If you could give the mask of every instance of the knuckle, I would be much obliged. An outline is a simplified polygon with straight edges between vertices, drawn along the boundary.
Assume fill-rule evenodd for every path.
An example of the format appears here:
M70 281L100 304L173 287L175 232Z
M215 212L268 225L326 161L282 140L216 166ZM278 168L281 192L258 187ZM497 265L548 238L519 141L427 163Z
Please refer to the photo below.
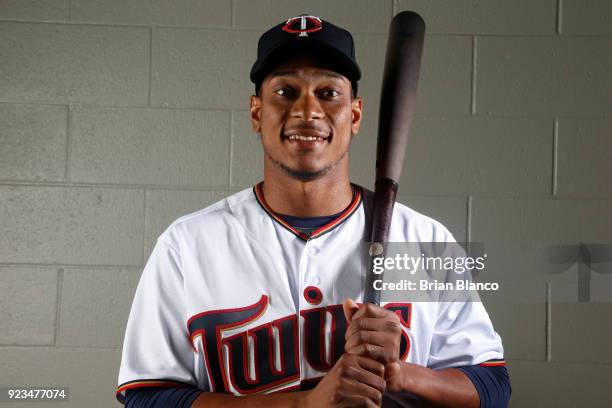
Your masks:
M379 392L379 394L385 390L386 388L386 382L383 378L379 378L378 381L378 383L376 387ZM382 395L381 396L382 398Z
M396 334L401 333L402 330L399 322L395 321L387 320L385 323L385 329L390 332Z
M369 401L370 400L366 397L360 395L355 397L355 406L360 407L369 407L368 403Z
M371 390L373 391L368 394L370 394L368 399L376 403L376 405L379 405L382 401L382 392L381 392L377 390Z
M382 401L382 392L378 391L380 390L374 390L376 391L372 392L372 398L376 404L380 404Z
M345 397L344 392L340 390L336 390L333 394L332 392L331 398L332 404L337 404L343 401Z
M371 303L367 303L369 304L366 304L366 312L369 314L374 314L378 307Z
M346 357L344 359L343 365L348 366L355 365L356 363L356 357L354 354L350 353L346 353L344 354Z
M384 352L384 357L383 355L384 360L388 363L392 362L396 360L398 356L398 353L396 353L392 350L389 350Z
M388 314L391 320L399 324L400 322L400 317L398 313L391 311L387 311L389 312Z

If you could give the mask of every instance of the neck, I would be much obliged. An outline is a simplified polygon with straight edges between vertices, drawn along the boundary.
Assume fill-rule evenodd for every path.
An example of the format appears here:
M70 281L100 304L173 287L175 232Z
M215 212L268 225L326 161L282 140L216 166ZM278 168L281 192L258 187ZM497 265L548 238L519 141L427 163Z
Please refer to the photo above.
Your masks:
M263 188L264 198L273 211L280 214L304 217L310 217L331 215L342 211L350 204L352 197L352 190L348 175L348 170L334 175L330 174L320 179L309 181L301 181L288 176L278 177L278 174L272 174L264 168L264 184Z

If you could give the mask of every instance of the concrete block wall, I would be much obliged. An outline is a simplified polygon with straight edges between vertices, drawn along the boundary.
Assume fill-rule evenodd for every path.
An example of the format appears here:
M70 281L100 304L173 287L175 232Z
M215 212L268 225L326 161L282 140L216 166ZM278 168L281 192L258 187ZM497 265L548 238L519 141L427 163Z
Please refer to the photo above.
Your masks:
M612 2L605 0L454 0L346 0L297 2L286 0L131 0L0 0L0 338L1 386L49 385L68 386L72 396L67 404L37 404L42 407L115 407L114 393L124 327L140 272L157 236L174 219L252 184L261 178L260 144L250 130L247 114L248 99L253 90L248 77L260 31L286 18L310 11L353 31L364 78L359 89L365 101L365 122L351 149L353 180L371 188L379 92L388 24L394 13L410 8L423 14L428 26L416 114L399 199L446 224L459 240L612 242L612 76ZM483 296L495 325L503 337L513 384L513 407L610 406L612 356L607 345L612 332L609 275L593 274L593 289L605 301L581 304L556 301L562 288L527 270L507 285L510 297Z

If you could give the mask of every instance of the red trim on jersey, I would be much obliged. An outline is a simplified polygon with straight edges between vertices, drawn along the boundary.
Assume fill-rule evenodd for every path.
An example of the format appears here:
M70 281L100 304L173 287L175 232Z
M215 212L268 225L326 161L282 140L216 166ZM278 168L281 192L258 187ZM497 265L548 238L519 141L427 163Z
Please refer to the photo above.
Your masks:
M313 361L309 351L310 349L310 343L316 335L312 333L305 332L304 339L305 337L304 346L307 361L310 366L316 370L326 372L332 367L326 360L325 327L327 315L327 311L326 307L320 307L300 311L300 314L305 320L308 315L317 313L321 315L317 336L319 344L319 358L322 364L320 365ZM305 330L307 326L305 325Z
M150 379L148 380L136 380L124 383L117 388L116 393L116 397L119 402L124 403L125 401L125 397L123 394L126 390L145 387L180 388L191 387L195 386L188 384L182 382L170 380L154 379Z
M398 315L401 324L407 329L411 330L412 310L412 303L398 302L389 302L382 307L388 310L394 307L407 307L407 316L406 321L399 310L394 311ZM409 354L411 347L411 341L410 337L406 331L402 330L401 336L405 339L406 343L406 348L404 352L400 357L400 360L405 361Z
M336 330L337 321L337 317L336 313L332 313L334 309L343 309L342 303L337 305L333 305L327 306L326 310L330 313L332 318L331 323L331 328L330 351L330 361L331 367L337 362L341 355L344 351L341 352L340 355L336 355L336 350L334 346L336 343L336 337L338 334ZM348 321L347 323L347 330L348 328Z
M220 309L202 312L190 317L187 322L187 328L189 328L190 322L194 319L201 316L213 313L240 311L257 308L259 309L258 313L250 319L246 319L229 324L216 326L216 338L218 358L221 364L222 376L225 389L230 390L227 381L227 372L226 374L223 353L223 346L221 333L223 330L230 329L245 325L260 318L264 313L268 304L268 295L262 295L259 301L255 304L242 307L225 309ZM210 363L208 357L208 352L206 342L202 340L202 345L204 352L204 357L206 364L206 369L209 379L212 378ZM196 330L191 335L192 344L197 336L204 336L204 330ZM212 391L216 393L214 381L210 382Z
M506 366L506 364L505 360L490 360L479 364L479 366L488 367L502 366Z
M234 351L230 342L236 338L242 337L243 349L243 374L246 381L250 384L256 384L260 382L259 364L255 363L255 379L250 378L249 365L250 365L248 339L250 336L254 342L254 352L257 353L257 337L250 334L253 331L248 331L246 332L238 333L223 340L223 344L228 347L228 359ZM274 382L256 387L250 390L242 390L236 383L232 364L230 362L229 367L229 380L236 391L243 395L253 394L273 388L294 382L300 378L299 372L291 376L274 381ZM270 322L257 328L258 329L264 326L270 326L275 322ZM272 346L272 341L270 341L269 346ZM256 355L254 359L258 359Z
M362 200L362 188L356 185L351 184L354 192L352 200L348 207L336 218L327 224L322 226L314 231L309 236L295 228L281 217L276 214L266 202L263 193L263 181L254 186L254 193L258 202L268 215L281 225L301 239L305 241L316 238L330 231L334 228L339 225L355 212Z

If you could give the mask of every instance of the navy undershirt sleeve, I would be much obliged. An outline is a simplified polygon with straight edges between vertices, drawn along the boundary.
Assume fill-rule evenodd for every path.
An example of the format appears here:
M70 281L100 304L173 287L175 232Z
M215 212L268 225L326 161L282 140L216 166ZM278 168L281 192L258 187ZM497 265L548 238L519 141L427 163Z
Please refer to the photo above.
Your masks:
M508 371L505 366L482 366L476 365L472 366L456 367L467 375L473 383L480 397L480 408L507 408L511 393L511 389Z
M204 391L191 387L174 387L170 388L154 387L144 387L142 388L127 390L125 394L125 402L124 404L126 408L190 408L194 400Z

